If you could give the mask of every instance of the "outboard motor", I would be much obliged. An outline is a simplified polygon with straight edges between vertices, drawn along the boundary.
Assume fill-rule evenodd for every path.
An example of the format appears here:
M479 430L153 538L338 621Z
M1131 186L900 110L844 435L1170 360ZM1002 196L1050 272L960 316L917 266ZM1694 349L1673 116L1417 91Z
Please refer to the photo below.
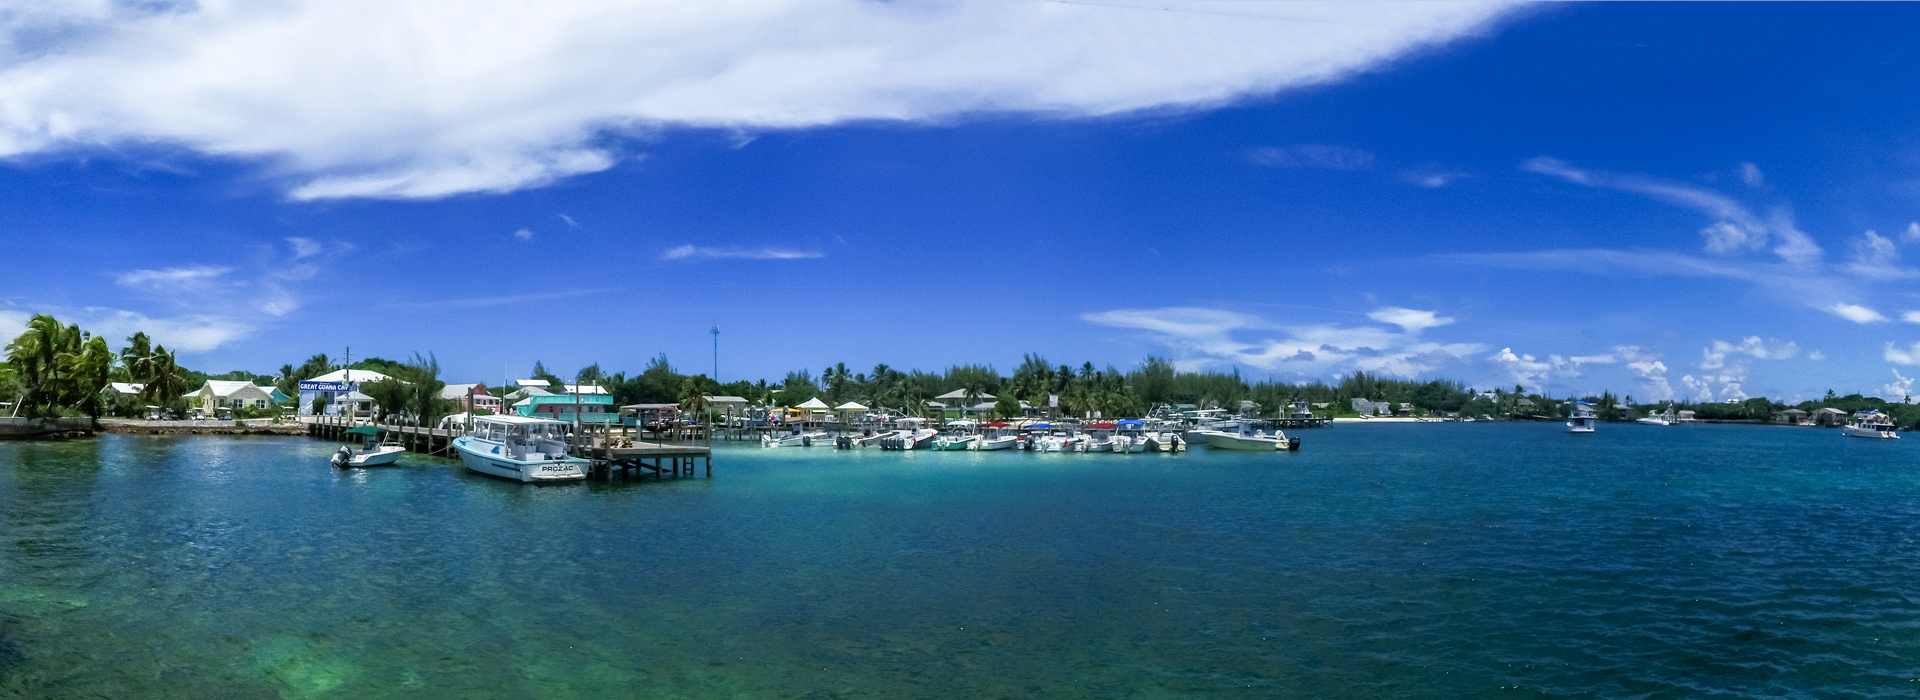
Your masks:
M1300 447L1300 438L1296 437L1289 437L1287 441L1288 447L1287 446L1288 451L1298 451Z
M349 447L343 444L340 449L332 456L331 461L332 465L337 468L346 468L350 466L353 455Z

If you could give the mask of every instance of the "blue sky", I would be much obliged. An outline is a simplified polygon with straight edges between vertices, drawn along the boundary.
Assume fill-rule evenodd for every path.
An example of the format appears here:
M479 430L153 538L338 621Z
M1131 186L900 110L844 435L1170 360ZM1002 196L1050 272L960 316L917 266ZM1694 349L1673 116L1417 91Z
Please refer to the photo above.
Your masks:
M318 352L395 357L434 351L455 380L492 381L541 361L564 372L590 362L633 371L662 351L686 371L710 371L710 325L721 327L720 378L777 379L790 369L990 363L1008 372L1025 353L1129 367L1149 353L1262 379L1326 379L1355 369L1569 393L1613 389L1639 398L1815 398L1828 389L1903 397L1920 371L1919 251L1920 9L1909 5L1667 4L1511 6L1500 3L811 2L501 4L488 11L424 1L403 14L388 4L46 4L13 13L0 54L0 228L18 256L0 283L0 337L39 311L120 337L144 328L198 369L268 371Z

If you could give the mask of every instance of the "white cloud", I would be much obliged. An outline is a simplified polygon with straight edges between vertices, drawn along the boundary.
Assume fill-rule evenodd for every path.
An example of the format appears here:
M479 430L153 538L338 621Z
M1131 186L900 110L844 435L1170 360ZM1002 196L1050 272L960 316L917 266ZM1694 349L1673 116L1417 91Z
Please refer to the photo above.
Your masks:
M1908 323L1920 323L1920 311L1907 311L1902 313L1901 320Z
M1910 222L1909 226L1901 235L1900 242L1904 244L1916 242L1920 242L1920 222Z
M1531 354L1516 354L1509 347L1502 350L1487 358L1505 371L1516 384L1524 387L1531 386L1533 391L1539 391L1552 369L1551 363L1539 361Z
M1554 158L1540 157L1523 162L1520 167L1525 170L1557 177L1588 187L1625 191L1701 212L1715 220L1698 232L1705 238L1708 252L1723 255L1764 250L1770 242L1776 244L1772 251L1786 263L1802 267L1817 264L1823 253L1820 247L1794 224L1790 210L1780 206L1763 219L1735 200L1723 194L1703 188L1667 182L1637 175L1625 175L1582 169Z
M290 237L285 239L293 249L293 259L297 260L316 255L322 252L322 245L311 239L300 237Z
M774 248L745 249L700 247L691 245L682 245L664 251L661 256L665 260L704 259L742 259L767 260L811 259L825 257L821 252Z
M1816 349L1808 353L1807 358L1812 361L1823 361L1827 358L1822 351Z
M1248 153L1248 159L1257 164L1272 167L1331 169L1336 170L1361 170L1371 168L1376 158L1371 152L1340 146L1307 144L1288 147L1273 147L1256 149Z
M1641 401L1666 401L1674 398L1674 392L1667 376L1668 368L1661 360L1659 354L1637 346L1615 346L1615 353L1624 361L1627 368L1633 371L1640 385Z
M578 227L579 225L577 222L565 213L561 213L556 215L570 227Z
M1920 342L1916 342L1905 348L1900 347L1889 341L1885 346L1883 357L1886 361L1903 365L1920 365Z
M1368 314L1368 317L1376 321L1399 326L1409 334L1417 334L1424 329L1453 323L1456 319L1438 316L1436 312L1395 307L1382 307Z
M1852 244L1854 255L1846 270L1852 274L1875 279L1895 279L1920 276L1920 270L1901 267L1898 246L1893 240L1879 236L1874 230L1868 230Z
M1475 343L1441 343L1422 340L1415 332L1380 326L1343 326L1331 324L1282 325L1250 314L1198 307L1174 307L1151 309L1121 309L1083 314L1082 320L1099 325L1148 331L1153 339L1173 349L1178 363L1187 370L1228 365L1246 365L1299 378L1324 377L1357 370L1409 377L1465 362L1486 347Z
M1873 309L1857 304L1837 303L1828 308L1829 312L1853 322L1863 324L1889 321L1886 317Z
M523 241L527 241L531 240L534 234L530 229L522 228L517 230L512 234L514 238Z
M221 285L232 268L211 266L189 266L155 270L141 269L119 274L116 279L121 286L152 291L171 292L186 289L205 289Z
M137 332L145 332L158 344L185 353L206 352L246 337L254 331L253 326L237 320L207 315L190 315L167 318L154 318L133 311L96 307L77 308L45 308L35 311L52 315L64 323L78 325L84 330L105 338L116 349L123 346L125 338ZM0 310L0 347L5 345L24 331L31 314L24 312Z
M1702 349L1703 358L1700 367L1711 370L1726 367L1728 355L1745 355L1757 359L1790 359L1798 353L1799 349L1796 343L1789 341L1783 342L1772 339L1763 340L1757 336L1745 337L1738 345L1719 340L1713 340L1711 345Z
M160 143L261 164L287 181L293 198L435 197L464 192L503 192L610 167L624 158L621 137L689 127L737 132L814 127L860 120L933 122L998 111L1071 119L1148 110L1206 108L1238 98L1331 81L1475 31L1513 6L1506 2L1306 2L1274 4L1219 0L1040 2L1005 0L717 0L712 2L471 0L286 0L268 3L205 0L195 3L14 4L0 25L0 156Z
M1466 178L1467 174L1450 172L1409 172L1402 174L1405 180L1417 186L1430 189L1442 188L1460 179Z
M1896 380L1881 387L1881 397L1890 401L1903 401L1912 395L1912 386L1915 378L1904 377L1896 368L1890 368Z
M1739 167L1739 172L1742 182L1752 187L1764 187L1765 183L1763 174L1759 168L1754 163L1748 162L1742 162Z

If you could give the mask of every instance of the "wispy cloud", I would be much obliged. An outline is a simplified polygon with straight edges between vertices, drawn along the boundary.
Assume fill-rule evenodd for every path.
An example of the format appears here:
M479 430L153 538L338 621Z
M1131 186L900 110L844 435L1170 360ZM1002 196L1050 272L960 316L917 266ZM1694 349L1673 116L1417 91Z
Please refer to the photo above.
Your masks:
M1385 326L1346 326L1335 324L1280 324L1247 313L1200 307L1170 307L1147 309L1119 309L1082 314L1081 320L1098 325L1146 331L1152 339L1173 349L1182 368L1201 368L1239 364L1299 377L1322 377L1354 369L1411 377L1461 363L1486 349L1478 343L1445 343L1422 340L1416 330ZM1374 312L1407 321L1417 329L1439 324L1420 319L1423 312L1392 307Z
M661 258L665 260L722 259L781 260L822 258L825 254L815 251L775 248L718 248L694 246L689 244L668 249L662 253Z
M1710 217L1713 221L1699 231L1709 252L1719 254L1761 251L1772 242L1774 253L1789 264L1804 266L1818 263L1823 253L1820 247L1794 224L1790 209L1778 206L1767 216L1758 216L1741 203L1721 193L1705 188L1664 181L1640 175L1627 175L1584 169L1554 158L1540 157L1523 162L1520 167L1524 170L1552 176L1583 186L1629 192L1698 211Z
M273 162L295 198L424 198L509 191L608 168L632 157L627 138L673 128L702 128L744 133L872 120L931 122L990 111L1073 119L1145 110L1204 109L1247 96L1332 81L1478 30L1515 2L1253 4L1226 0L1175 0L1136 7L1114 2L874 2L563 3L406 3L284 0L267 12L248 2L168 3L164 12L142 3L13 3L1 28L0 156L160 142L252 162ZM392 37L435 37L431 42L392 41Z
M233 268L210 266L187 266L155 270L140 269L120 274L116 280L121 286L148 291L179 292L183 291L196 292L223 286L227 283L226 276Z
M1305 144L1285 147L1271 147L1255 149L1248 152L1247 158L1255 164L1272 167L1329 169L1334 170L1363 170L1373 167L1375 155L1364 150L1332 145Z
M522 228L515 231L512 235L515 239L522 241L530 241L534 236L534 232L527 228Z

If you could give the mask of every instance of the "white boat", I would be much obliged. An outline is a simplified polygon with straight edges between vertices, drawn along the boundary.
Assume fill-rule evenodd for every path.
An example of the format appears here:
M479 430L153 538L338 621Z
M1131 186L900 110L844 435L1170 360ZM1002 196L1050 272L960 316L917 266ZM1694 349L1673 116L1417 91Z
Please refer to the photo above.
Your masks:
M769 433L761 435L762 448L791 447L802 447L811 445L811 436L802 432L798 426L792 426L784 433Z
M946 422L946 434L942 435L935 440L932 449L949 451L970 450L974 449L980 438L976 430L977 422L970 419L961 419Z
M1572 409L1570 417L1566 424L1570 433L1594 433L1597 420L1597 416L1591 403L1583 401L1577 401L1572 403Z
M934 429L922 427L925 419L915 418L903 418L896 421L898 428L892 435L881 440L879 445L885 450L904 450L929 449L939 434Z
M1184 451L1186 444L1179 431L1175 430L1173 423L1163 421L1157 423L1143 432L1144 451L1151 452L1173 452Z
M1202 431L1209 447L1215 449L1221 449L1247 451L1286 451L1297 450L1297 442L1285 436L1282 431L1276 430L1269 435L1256 430L1252 421L1241 420L1235 431L1214 430Z
M405 448L395 441L384 439L387 431L375 426L357 426L346 430L347 435L361 437L361 447L357 450L348 445L344 445L330 458L333 466L340 468L366 467L392 465L400 454L406 452Z
M1109 423L1100 423L1089 426L1089 431L1084 437L1084 452L1114 452L1118 437L1114 431L1117 426Z
M1674 420L1673 408L1669 407L1664 412L1653 414L1637 419L1635 423L1662 426L1669 426L1673 424Z
M989 423L984 426L985 430L973 448L979 451L993 451L1015 449L1019 447L1019 439L1016 433L1009 430L1010 426L1005 423Z
M1897 428L1889 415L1872 410L1859 412L1842 430L1844 436L1883 439L1898 439Z
M568 456L565 438L568 424L559 421L510 415L494 415L475 418L474 434L455 438L453 444L467 470L526 483L542 483L580 480L585 479L588 460Z
M1117 432L1114 438L1113 451L1117 453L1138 453L1146 450L1146 438L1144 432L1144 422L1136 419L1125 419L1116 422Z

